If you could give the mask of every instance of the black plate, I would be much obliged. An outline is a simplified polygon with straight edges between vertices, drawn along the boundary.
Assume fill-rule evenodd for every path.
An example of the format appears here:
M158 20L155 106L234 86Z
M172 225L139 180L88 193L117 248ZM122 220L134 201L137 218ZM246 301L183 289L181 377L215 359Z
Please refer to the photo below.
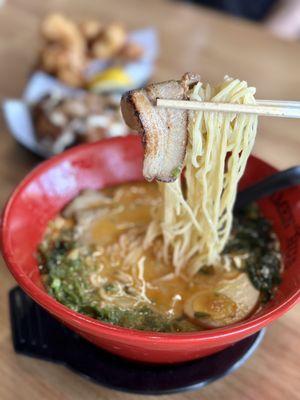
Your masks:
M78 373L102 385L118 390L135 393L150 394L148 395L172 393L199 389L212 382L236 370L255 352L264 335L264 330L243 340L216 354L195 361L173 365L150 365L129 361L109 353L96 347L65 327L29 298L20 288L16 287L10 293L10 310L13 342L15 351L25 355L63 364Z

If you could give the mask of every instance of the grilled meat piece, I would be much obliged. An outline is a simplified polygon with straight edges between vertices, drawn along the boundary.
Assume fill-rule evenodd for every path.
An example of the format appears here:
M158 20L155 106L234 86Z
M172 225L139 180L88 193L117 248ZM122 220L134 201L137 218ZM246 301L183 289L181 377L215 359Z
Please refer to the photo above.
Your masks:
M156 107L156 98L165 99L183 100L187 98L188 92L192 84L199 80L199 76L185 74L181 81L172 80L149 85L143 89L130 91L124 94L121 101L121 108L124 120L130 128L139 132L142 136L144 147L144 158L143 173L145 178L150 181L154 179L165 182L170 182L175 180L181 172L183 166L186 150L188 131L188 112L184 110L178 110Z

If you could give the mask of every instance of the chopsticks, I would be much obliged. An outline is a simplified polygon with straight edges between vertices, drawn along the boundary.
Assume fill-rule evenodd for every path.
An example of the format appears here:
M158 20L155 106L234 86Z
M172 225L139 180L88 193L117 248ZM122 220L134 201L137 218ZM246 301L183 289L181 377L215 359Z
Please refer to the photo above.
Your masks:
M245 104L222 103L214 102L207 102L183 100L177 100L161 99L157 98L157 107L179 109L184 110L207 111L217 112L240 113L253 114L265 116L270 116L286 118L300 118L300 102L296 101L259 100L256 100L256 104L251 105Z

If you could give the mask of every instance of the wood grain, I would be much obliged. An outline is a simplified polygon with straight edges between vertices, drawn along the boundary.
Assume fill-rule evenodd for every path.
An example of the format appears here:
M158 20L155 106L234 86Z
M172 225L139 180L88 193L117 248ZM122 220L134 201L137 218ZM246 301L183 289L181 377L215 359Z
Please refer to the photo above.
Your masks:
M243 78L258 88L258 98L300 100L300 44L281 41L274 38L260 27L243 21L231 19L204 9L173 1L153 0L149 1L129 0L124 1L112 0L108 2L104 0L53 0L48 2L39 0L9 0L0 11L0 97L20 96L39 46L37 34L40 18L50 11L64 11L77 18L94 17L104 21L121 20L131 28L154 25L160 34L161 48L155 79L176 78L186 71L200 72L205 80L218 81L226 74ZM277 400L284 398L300 400L300 375L299 368L300 350L298 338L300 326L299 305L270 327L262 345L246 365L230 376L205 388L199 392L159 397L163 399L246 400L268 399ZM57 400L141 399L145 397L119 393L100 387L77 376L63 367L17 355L13 351L11 343L7 298L8 290L16 284L1 260L0 277L0 400ZM255 153L278 167L284 168L300 163L300 121L261 118ZM3 120L0 120L0 174L1 180L0 201L2 206L13 188L38 160L15 143L7 132Z

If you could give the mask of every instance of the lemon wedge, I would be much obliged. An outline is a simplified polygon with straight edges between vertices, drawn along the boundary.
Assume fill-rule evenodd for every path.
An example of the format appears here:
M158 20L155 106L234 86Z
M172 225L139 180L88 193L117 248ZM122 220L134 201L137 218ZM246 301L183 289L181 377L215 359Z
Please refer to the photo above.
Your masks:
M113 90L125 88L129 86L133 83L129 75L121 68L114 67L116 68L111 68L104 71L94 76L88 84L88 88L93 91L100 92Z

